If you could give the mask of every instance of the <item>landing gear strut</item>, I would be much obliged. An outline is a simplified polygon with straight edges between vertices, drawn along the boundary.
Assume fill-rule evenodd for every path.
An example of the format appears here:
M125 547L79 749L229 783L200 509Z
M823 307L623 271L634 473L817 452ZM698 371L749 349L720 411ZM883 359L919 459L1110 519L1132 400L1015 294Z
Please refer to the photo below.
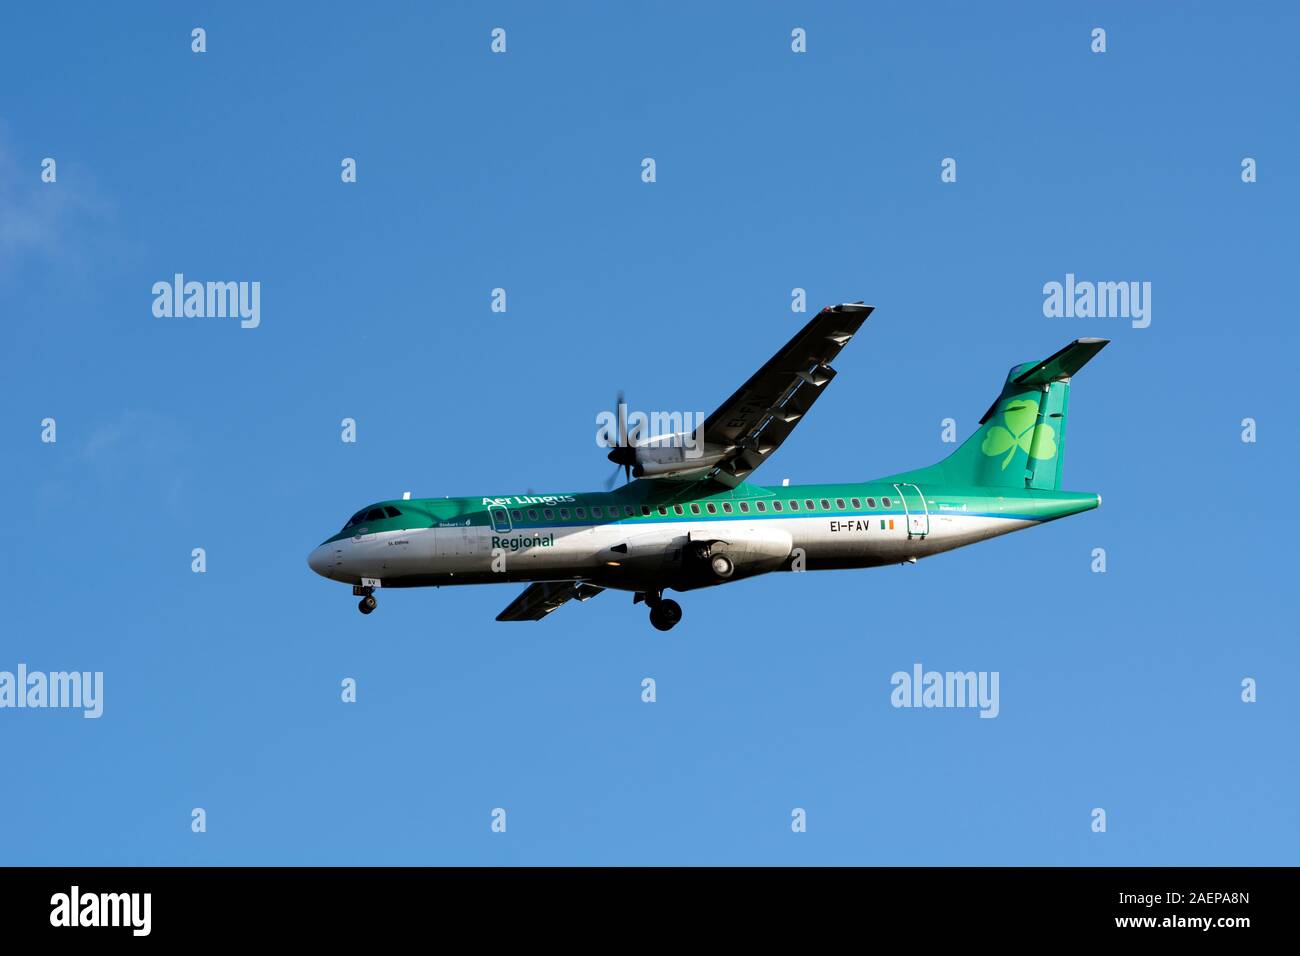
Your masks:
M355 595L362 595L361 599L358 605L358 609L363 615L367 615L373 612L377 606L377 600L373 595L374 588L367 586L354 586L353 590Z
M649 591L640 596L650 608L650 622L657 629L661 631L668 631L682 619L683 613L679 604L671 599L664 599L661 591Z

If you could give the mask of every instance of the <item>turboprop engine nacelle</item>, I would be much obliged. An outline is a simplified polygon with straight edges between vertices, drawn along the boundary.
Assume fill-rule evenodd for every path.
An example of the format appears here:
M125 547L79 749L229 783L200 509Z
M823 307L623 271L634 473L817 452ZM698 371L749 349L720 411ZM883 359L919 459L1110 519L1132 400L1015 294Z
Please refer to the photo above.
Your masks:
M682 432L676 434L649 439L635 446L636 463L633 468L633 474L637 477L688 477L707 473L730 452L727 447L701 441L695 432Z

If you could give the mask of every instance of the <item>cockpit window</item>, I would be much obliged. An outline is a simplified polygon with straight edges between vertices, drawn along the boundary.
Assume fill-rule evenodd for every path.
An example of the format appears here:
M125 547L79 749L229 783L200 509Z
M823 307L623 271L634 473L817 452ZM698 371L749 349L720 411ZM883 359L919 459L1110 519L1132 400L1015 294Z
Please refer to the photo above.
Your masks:
M370 510L366 516L366 521L375 521L382 520L386 517L382 508L375 508Z
M384 510L388 518L395 518L400 516L401 512L393 506L385 506Z
M353 515L347 522L344 527L348 528L358 524L365 520L367 512L364 510Z

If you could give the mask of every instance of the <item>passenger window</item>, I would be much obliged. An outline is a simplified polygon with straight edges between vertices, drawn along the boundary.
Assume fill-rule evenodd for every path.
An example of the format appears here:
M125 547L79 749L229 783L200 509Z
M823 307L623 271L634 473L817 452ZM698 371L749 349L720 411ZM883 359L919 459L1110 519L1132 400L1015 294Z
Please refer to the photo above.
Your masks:
M886 508L892 507L891 500L889 497L882 497L882 505Z
M667 514L666 508L663 506L658 506L657 511L660 516L666 516Z
M742 513L749 513L749 506L747 502L739 502L739 508Z
M511 510L511 516L513 521L517 522L522 520L522 514L520 510Z
M599 519L603 517L603 512L602 507L598 506L592 506L592 518Z
M830 504L828 499L821 499L820 503L822 510L830 510ZM842 508L843 503L841 500L840 505Z
M815 504L813 500L805 500L804 505L805 503L806 510L812 511L815 510Z
M699 504L691 504L691 510L692 514L698 515L701 513Z
M794 511L799 511L799 504L797 500L790 500L789 503L789 510Z
M684 515L684 510L681 505L675 505L674 508L676 515Z
M649 506L645 505L641 505L641 510L642 516L649 516L651 512Z
M724 512L728 513L732 513L732 505L728 502L724 502L722 506Z
M782 503L778 500L774 500L772 504L773 510L778 512L782 511Z
M717 509L715 503L709 502L706 506L707 511L711 514L717 514Z
M559 513L561 520L569 520L569 509L560 509Z
M756 503L756 507L759 512L766 512L766 506L764 502L760 501Z
M538 512L534 509L529 509L527 513L530 520L535 522L538 518Z
M554 513L552 509L545 509L543 513L546 520L550 520L554 518Z
M624 506L625 517L631 517L635 516L635 509L631 506Z
M576 518L581 519L586 519L586 509L580 507L575 510L575 514Z
M874 498L869 497L866 499L868 508L873 509L877 506Z
M844 499L836 499L836 507L841 510L845 509L846 505Z

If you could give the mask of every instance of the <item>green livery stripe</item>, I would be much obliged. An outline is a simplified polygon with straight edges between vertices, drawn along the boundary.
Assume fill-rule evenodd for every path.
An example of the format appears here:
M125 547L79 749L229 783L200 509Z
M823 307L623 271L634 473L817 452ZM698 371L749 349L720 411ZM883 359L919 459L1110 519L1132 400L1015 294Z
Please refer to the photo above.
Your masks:
M831 517L854 518L905 520L904 504L893 484L834 484L772 487L745 484L730 490L699 496L700 482L636 481L614 492L570 493L394 500L377 503L370 508L395 507L400 516L361 524L338 532L329 541L349 538L356 534L437 527L492 527L492 508L508 511L512 527L521 529L608 524L628 525L724 521L749 521ZM1097 507L1100 499L1092 494L1005 489L924 487L925 510L914 489L908 489L906 508L916 515L927 509L932 519L944 515L1038 521L1047 521ZM782 511L772 510L774 500L782 503ZM877 508L866 507L867 498L876 501ZM798 501L798 510L789 509L789 501ZM601 517L593 517L593 507L601 509ZM765 512L755 510L760 501L765 504ZM853 498L859 499L861 507L851 507ZM837 500L845 500L844 509L836 507ZM812 510L806 508L807 500L815 502ZM699 507L700 514L693 513L692 504ZM823 498L831 508L821 508ZM684 514L674 513L680 505ZM750 510L739 511L742 503Z

